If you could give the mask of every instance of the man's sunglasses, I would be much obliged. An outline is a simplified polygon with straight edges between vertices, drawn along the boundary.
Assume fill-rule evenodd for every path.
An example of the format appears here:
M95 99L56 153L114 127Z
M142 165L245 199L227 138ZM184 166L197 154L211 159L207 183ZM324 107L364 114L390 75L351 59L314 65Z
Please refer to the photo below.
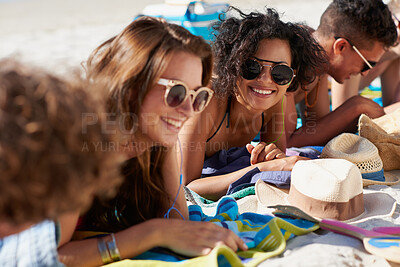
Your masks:
M210 88L205 87L201 87L195 91L193 90L189 90L187 85L181 81L168 79L160 78L157 84L161 85L166 87L166 91L164 96L164 100L167 105L174 108L179 106L186 101L187 97L191 96L191 102L195 113L203 111L210 101L214 93Z
M293 69L287 65L281 62L277 62L266 60L261 59L254 57L255 58L250 58L246 60L242 66L242 77L247 80L252 80L258 77L262 71L263 67L268 66L270 67L270 74L274 82L279 85L286 85L290 83L296 75L294 73ZM274 63L272 64L264 64L264 62Z
M361 57L364 62L364 65L360 72L362 72L361 73L369 70L373 68L377 63L377 62L372 61L368 61L361 53L357 48L355 45L353 45L351 41L346 38L342 37L334 37L336 40L340 38L345 39L350 45L357 54Z

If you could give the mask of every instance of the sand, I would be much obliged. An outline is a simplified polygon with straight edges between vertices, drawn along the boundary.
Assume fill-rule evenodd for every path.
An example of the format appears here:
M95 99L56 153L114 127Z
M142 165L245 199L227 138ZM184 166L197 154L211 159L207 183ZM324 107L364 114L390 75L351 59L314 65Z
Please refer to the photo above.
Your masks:
M162 0L70 0L66 1L60 0L22 0L18 1L0 0L0 58L11 57L42 67L61 74L67 73L73 68L80 68L80 63L86 59L92 50L104 41L121 31L138 14L148 5L164 3ZM233 0L227 2L244 10L262 9L265 5L277 8L284 20L303 21L314 27L318 25L319 17L330 1L325 0L313 0L309 1L291 0L274 0L270 1L252 0ZM221 2L214 0L210 0L207 2Z

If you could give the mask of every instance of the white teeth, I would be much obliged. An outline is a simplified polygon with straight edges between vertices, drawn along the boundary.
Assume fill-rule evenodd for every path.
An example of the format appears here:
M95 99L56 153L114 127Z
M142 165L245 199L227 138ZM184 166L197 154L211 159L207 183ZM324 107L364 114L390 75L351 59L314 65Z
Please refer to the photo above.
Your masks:
M274 91L270 90L260 90L253 88L252 89L252 90L260 94L267 95L273 94L271 93Z
M177 128L181 128L183 124L183 121L178 121L167 118L162 118L163 120L164 121L173 126Z

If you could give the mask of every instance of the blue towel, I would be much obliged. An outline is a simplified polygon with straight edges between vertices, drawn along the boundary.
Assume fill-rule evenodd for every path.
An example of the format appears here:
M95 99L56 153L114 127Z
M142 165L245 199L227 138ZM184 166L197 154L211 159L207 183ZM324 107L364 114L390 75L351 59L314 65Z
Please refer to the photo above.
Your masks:
M250 166L250 154L245 147L235 147L228 150L222 150L210 157L205 159L202 172L202 177L206 177L227 174ZM257 180L261 179L266 182L270 183L282 188L288 188L290 184L290 171L274 171L262 172L257 168L255 168L248 172L229 186L227 194L231 194L248 186L253 186Z
M292 156L299 155L297 156L307 157L311 159L317 159L321 153L324 147L322 146L304 146L306 147L301 147L299 148L295 147L287 148L286 153L287 156Z
M167 266L162 262L178 262L184 266L205 266L206 262L208 266L255 266L261 262L271 257L276 256L282 253L286 246L286 241L293 238L298 235L302 235L318 229L318 225L308 221L300 219L284 218L279 218L272 216L253 213L238 214L238 206L235 200L229 196L224 196L218 202L215 216L208 216L204 214L201 207L197 205L193 205L189 206L189 219L193 221L205 221L212 222L220 226L231 230L244 240L249 248L249 251L244 251L234 252L225 246L221 251L221 247L214 248L213 253L206 256L187 259L168 250L159 248L143 254L130 261L122 261L120 266Z
M221 175L233 172L244 168L250 166L250 154L245 147L235 147L228 150L221 150L216 153L212 156L205 159L202 172L202 177L205 177Z
M291 179L291 171L265 171L261 172L258 168L256 168L246 173L244 176L243 176L234 182L230 184L228 188L227 195L229 195L250 186L254 186L257 181L261 179L266 182L271 183L281 188L289 188L290 183Z

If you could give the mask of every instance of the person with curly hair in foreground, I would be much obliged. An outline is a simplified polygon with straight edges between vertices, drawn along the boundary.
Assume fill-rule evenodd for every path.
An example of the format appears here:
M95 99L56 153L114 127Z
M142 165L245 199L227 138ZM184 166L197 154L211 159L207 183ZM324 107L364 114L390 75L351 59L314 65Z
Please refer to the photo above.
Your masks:
M124 181L114 198L108 201L97 200L81 219L76 232L88 231L108 234L104 236L71 241L60 248L61 259L68 265L96 266L123 259L133 258L155 247L163 247L183 255L191 257L208 254L217 245L224 244L234 250L247 250L245 243L233 232L210 222L200 222L188 221L188 209L180 182L180 173L176 150L179 150L178 134L183 124L196 112L202 112L209 102L213 94L210 88L205 87L209 82L212 70L212 54L210 46L200 37L193 35L182 27L160 19L143 16L130 24L120 33L99 46L91 55L87 63L87 73L90 80L103 82L109 89L107 107L111 119L118 125L122 134L119 149L126 159L122 167ZM66 227L73 230L77 222L72 220Z
M308 31L305 25L281 21L278 13L274 9L266 8L265 13L257 12L246 14L232 6L230 17L223 19L215 27L215 39L212 44L215 60L212 87L217 95L204 112L195 116L186 124L180 135L184 145L183 176L188 187L199 194L210 199L217 199L226 193L229 185L256 167L261 171L290 171L295 163L303 157L286 157L284 152L286 148L283 118L283 113L286 103L285 95L301 86L305 86L313 81L316 75L324 71L323 67L327 60L323 51ZM251 155L251 166L223 175L201 178L204 159L212 156L219 151L246 146ZM260 131L261 142L255 147L249 144Z
M28 67L9 59L0 61L0 226L0 266L61 266L57 254L57 245L63 243L69 237L60 233L59 222L86 209L91 204L94 195L112 196L122 179L119 174L120 157L112 152L107 153L97 150L94 144L99 143L108 144L113 142L112 136L101 133L104 111L103 106L88 90L88 84L81 81L73 83L67 82L43 71ZM82 131L82 114L89 114L97 120L90 122Z
M328 76L341 84L355 74L367 75L380 59L387 49L395 45L397 38L397 30L390 11L387 6L380 0L334 0L327 8L321 17L319 26L313 35L326 52L329 58L329 67L327 73L318 77L315 82L303 90L299 89L288 98L287 115L287 146L301 147L311 145L324 145L334 137L344 132L356 132L358 119L361 114L366 114L373 119L385 114L383 108L370 99L358 95L350 98L330 113L330 106ZM303 126L297 129L297 113L295 104L304 100L304 107L300 113L303 119Z

